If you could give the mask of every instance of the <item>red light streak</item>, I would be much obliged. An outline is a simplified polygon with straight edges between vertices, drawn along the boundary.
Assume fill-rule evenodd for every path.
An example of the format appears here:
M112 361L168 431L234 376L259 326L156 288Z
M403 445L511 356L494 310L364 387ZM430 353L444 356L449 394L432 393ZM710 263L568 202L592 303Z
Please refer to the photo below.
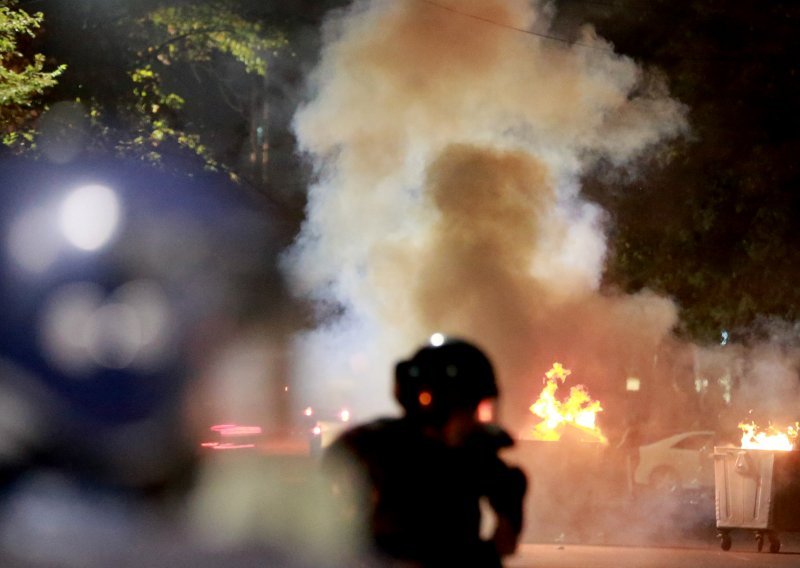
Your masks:
M211 426L210 431L218 433L222 438L235 437L242 437L258 435L262 434L262 428L258 426L242 426L231 423L226 424L219 424ZM255 448L256 444L250 443L219 442L215 441L213 442L201 442L199 447L216 450L231 450Z
M211 431L218 432L222 436L244 436L262 434L262 428L258 426L241 426L234 424L221 424L219 425L215 425L210 428Z

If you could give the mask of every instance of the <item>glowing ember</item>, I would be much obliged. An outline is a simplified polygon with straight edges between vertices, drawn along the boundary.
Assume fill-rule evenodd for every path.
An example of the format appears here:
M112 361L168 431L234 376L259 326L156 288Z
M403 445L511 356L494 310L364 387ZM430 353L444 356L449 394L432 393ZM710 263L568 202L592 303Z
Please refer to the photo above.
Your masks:
M545 374L545 386L535 403L530 406L530 411L543 420L532 428L532 440L555 441L560 440L565 427L573 427L594 440L607 444L607 439L596 425L596 419L597 413L603 411L600 402L591 399L585 387L581 385L571 387L568 397L564 401L560 400L555 396L560 384L563 384L571 373L570 369L566 369L559 363L554 363L552 369Z
M771 425L764 430L760 430L758 426L753 422L747 423L742 422L738 426L743 432L741 443L742 449L758 449L769 450L790 451L794 449L794 445L800 430L800 423L787 427L784 432Z

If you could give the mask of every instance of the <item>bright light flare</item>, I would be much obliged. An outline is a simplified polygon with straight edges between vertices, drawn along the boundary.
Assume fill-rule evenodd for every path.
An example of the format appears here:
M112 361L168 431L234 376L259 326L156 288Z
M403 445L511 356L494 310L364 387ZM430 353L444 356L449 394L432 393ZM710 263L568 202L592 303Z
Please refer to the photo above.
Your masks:
M436 347L442 346L445 342L446 338L444 334L440 333L434 333L429 340L430 345Z
M639 392L641 387L641 379L634 377L628 377L626 380L626 391L631 392Z
M351 414L349 410L347 409L342 409L339 414L339 417L342 422L349 422L351 418Z
M120 205L116 194L106 186L98 185L87 185L79 188L70 193L64 201L60 211L60 226L64 236L69 242L79 249L87 251L94 251L108 243L118 228L120 217Z
M783 431L771 425L762 431L754 422L746 423L742 422L738 426L743 432L741 443L742 449L760 449L765 450L788 451L794 450L795 442L798 436L800 429L800 422L788 427Z

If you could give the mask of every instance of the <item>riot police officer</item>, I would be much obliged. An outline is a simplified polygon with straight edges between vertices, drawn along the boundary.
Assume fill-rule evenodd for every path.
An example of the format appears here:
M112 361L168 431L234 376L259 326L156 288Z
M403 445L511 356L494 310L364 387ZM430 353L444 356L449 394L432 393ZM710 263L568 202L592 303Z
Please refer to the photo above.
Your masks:
M498 427L477 420L480 402L495 399L498 391L491 362L481 350L467 341L438 336L438 340L422 347L411 358L396 365L395 396L405 413L400 418L382 418L347 431L329 447L323 459L323 470L332 476L334 489L357 537L356 546L359 553L379 564L418 566L501 566L501 557L514 553L522 526L522 505L527 483L522 471L505 463L498 455L499 450L514 444L510 436ZM489 504L496 518L494 534L481 539L481 500Z

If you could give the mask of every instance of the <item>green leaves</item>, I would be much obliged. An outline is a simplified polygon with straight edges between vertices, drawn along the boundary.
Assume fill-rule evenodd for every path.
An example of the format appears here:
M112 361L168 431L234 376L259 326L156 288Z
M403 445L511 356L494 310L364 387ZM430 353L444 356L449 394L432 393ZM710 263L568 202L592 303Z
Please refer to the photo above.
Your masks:
M657 68L669 78L670 91L691 109L692 137L670 148L670 160L643 162L641 182L627 186L600 181L587 184L591 197L609 211L614 220L606 283L632 292L647 287L671 297L680 305L683 330L694 339L715 341L722 327L737 335L764 317L795 320L800 304L800 234L797 230L800 207L796 161L798 149L795 122L799 76L796 72L798 51L793 41L800 12L797 4L782 0L764 5L762 9L703 0L681 3L656 2L644 9L636 0L625 0L591 8L598 31L621 51Z
M26 106L31 104L32 99L57 83L57 77L62 74L66 67L62 65L51 71L44 71L45 57L41 54L35 54L32 61L24 64L7 64L12 58L4 58L3 65L0 69L0 106L15 105Z
M17 43L16 36L24 34L34 38L35 30L39 28L43 17L43 13L37 13L30 15L22 9L15 9L16 4L16 0L7 0L4 5L0 6L0 52L5 54L15 51Z
M63 65L49 69L44 54L22 56L16 40L35 36L45 16L16 9L16 0L0 1L0 113L2 142L19 150L36 150L35 120L43 115L49 102L80 99L91 132L87 139L90 152L122 154L162 164L164 155L195 159L207 169L223 170L236 177L225 164L240 164L240 149L248 140L247 128L256 128L252 117L263 94L263 80L271 57L288 44L285 34L245 15L246 2L235 0L199 0L195 2L153 1L146 4L124 3L124 11L109 19L103 12L75 5L74 18L81 20L80 37L72 40L91 47L65 51L66 58L75 53L68 76ZM220 124L230 133L242 137L240 142L227 142L219 133ZM64 21L58 20L51 30L70 30ZM52 16L65 18L70 12L53 10ZM39 96L53 94L53 101Z
M179 61L209 61L216 52L229 55L242 64L247 72L265 76L267 69L267 54L288 44L284 35L278 32L264 30L259 23L250 21L233 11L227 2L215 2L207 4L163 7L150 12L140 22L148 27L156 41L146 49L146 53L166 65Z
M153 69L152 65L134 68L129 75L134 86L132 90L133 98L132 107L128 113L132 128L130 137L120 133L115 133L120 138L114 144L116 151L124 155L135 154L148 161L155 163L162 163L161 151L170 146L174 146L188 150L201 158L206 169L217 170L221 166L201 142L199 135L186 132L179 126L176 113L184 107L186 101L182 96L171 92L163 92L161 75Z
M0 8L0 132L2 136L2 143L7 146L21 146L33 144L33 135L27 124L39 114L31 108L37 97L57 84L57 79L66 69L66 65L60 65L50 71L45 71L46 57L38 53L28 57L18 49L18 36L35 37L43 19L43 14L37 13L31 15L21 9L16 8L16 1L8 0Z
M206 169L227 171L232 179L237 177L202 140L204 133L193 128L194 122L185 107L195 93L188 89L179 90L186 85L174 77L184 77L188 69L205 88L218 89L236 107L246 106L235 97L249 98L249 93L240 94L230 87L219 68L232 59L244 68L244 73L255 76L266 76L270 54L288 44L285 36L279 31L265 29L260 23L246 19L233 1L217 0L176 6L170 5L160 6L136 18L121 23L128 28L134 48L129 75L133 88L130 102L123 106L130 128L130 136L123 131L116 147L119 152L135 153L150 161L161 162L161 151L187 150L201 159Z

